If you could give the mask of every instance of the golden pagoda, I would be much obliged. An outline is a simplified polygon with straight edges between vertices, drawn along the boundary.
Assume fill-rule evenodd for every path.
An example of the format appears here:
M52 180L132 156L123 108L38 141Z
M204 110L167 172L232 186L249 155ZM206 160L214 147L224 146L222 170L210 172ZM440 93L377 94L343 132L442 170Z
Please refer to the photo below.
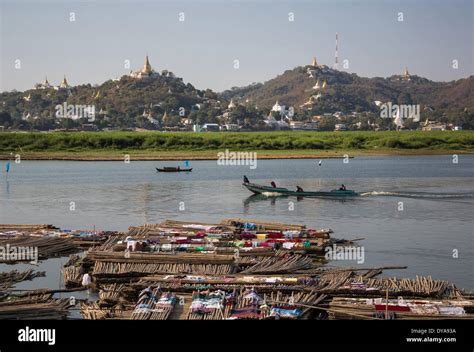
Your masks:
M153 71L152 70L151 66L149 62L148 55L146 55L144 66L142 70L143 73L145 73L149 74Z
M51 88L51 86L46 76L45 79L42 83L40 83L36 84L35 87L37 89L44 89Z
M60 83L59 88L61 88L66 89L70 87L66 79L66 78L65 74L64 77L62 81Z
M312 64L313 67L318 67L319 66L317 62L316 57L313 57Z
M150 63L149 60L148 55L146 55L144 64L142 69L138 71L134 72L132 72L130 76L134 78L140 79L153 77L157 75L158 75L152 68Z
M403 80L410 80L411 78L411 76L410 75L407 67L406 66L404 72L403 76Z

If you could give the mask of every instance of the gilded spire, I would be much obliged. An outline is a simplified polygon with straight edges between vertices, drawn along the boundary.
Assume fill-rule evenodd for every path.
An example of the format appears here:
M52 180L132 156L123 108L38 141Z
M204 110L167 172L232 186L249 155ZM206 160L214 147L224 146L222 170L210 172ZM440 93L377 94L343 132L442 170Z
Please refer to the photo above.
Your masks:
M405 67L404 74L404 78L406 79L410 79L410 75L407 67Z
M312 64L312 66L317 67L318 67L318 63L317 62L316 57L313 57Z
M142 72L147 73L151 73L152 69L150 64L149 62L148 55L146 55L144 66Z
M66 88L70 86L69 85L66 79L66 78L65 74L64 77L60 84L61 89L62 88Z

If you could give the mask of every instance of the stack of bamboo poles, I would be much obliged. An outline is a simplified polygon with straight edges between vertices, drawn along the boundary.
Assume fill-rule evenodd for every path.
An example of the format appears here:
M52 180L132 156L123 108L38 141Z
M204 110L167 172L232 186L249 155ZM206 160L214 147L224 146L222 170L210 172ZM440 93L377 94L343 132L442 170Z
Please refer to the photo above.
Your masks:
M292 273L298 270L302 270L309 269L314 267L312 259L309 257L301 255L277 255L273 257L268 257L264 259L258 263L246 269L241 272L243 274L249 274L282 273Z
M82 281L82 277L84 273L82 267L70 266L68 266L63 269L63 275L64 279L65 287L69 288L70 287L76 287L81 286Z
M151 263L158 264L177 263L200 264L232 264L234 261L234 255L222 255L211 253L171 253L159 252L155 253L131 252L127 254L123 252L116 252L97 250L92 250L87 253L86 258L93 261L99 261L137 263Z
M77 251L77 247L73 243L72 239L68 238L54 237L22 236L18 236L10 239L0 239L0 246L6 247L8 245L11 247L22 247L37 248L39 259L45 259L45 258L62 256Z
M111 303L109 302L115 303L119 302L122 297L122 293L126 287L125 285L121 284L114 284L110 285L103 285L99 291L99 298L102 303Z
M44 224L0 224L0 232L16 231L29 232L35 232L45 230L57 230L58 228L52 225Z
M327 295L321 295L313 291L311 292L293 292L285 294L280 291L275 291L277 292L272 292L263 296L265 302L273 307L287 306L296 307L302 307L302 313L300 318L306 318L311 309L319 304L326 299ZM267 310L262 311L262 319L269 318L271 310L267 308Z
M69 300L65 299L51 299L51 295L38 295L36 296L19 298L6 302L0 302L0 320L6 319L7 320L17 320L56 319L66 319L68 312Z
M433 280L431 276L424 277L417 275L415 279L404 279L390 278L370 279L364 282L369 288L377 288L383 291L387 290L402 293L409 293L421 296L434 296L438 297L445 296L445 291L449 288L450 284L448 281L440 280Z
M14 285L19 282L27 280L32 280L37 277L45 277L45 271L39 272L35 272L32 268L23 272L20 272L16 270L13 270L9 272L0 272L0 290L5 290L12 287Z
M236 229L232 226L228 226L220 224L213 224L197 222L193 222L172 220L166 220L158 224L147 224L140 226L133 227L129 227L128 232L126 235L138 238L144 238L150 236L157 235L161 232L165 230L167 231L175 229L178 230L185 230L186 232L193 233L202 232L202 229L193 227L190 227L190 225L197 225L219 229L225 231L233 231Z
M326 272L320 276L316 287L314 288L323 291L328 291L335 290L347 283L349 279L355 274L351 271L336 271L334 272Z
M385 300L382 300L378 311L373 303L368 304L365 299L356 299L350 298L334 297L329 305L329 319L333 320L348 319L363 319L378 320L382 319L411 320L446 320L450 319L459 320L474 320L474 314L453 315L447 314L440 314L432 310L422 313L410 310L406 311L401 310L393 311L387 308L392 305L395 303L391 303L387 306ZM426 303L433 308L434 306L439 305L440 301L430 301L428 300L423 302ZM422 303L417 299L417 306ZM443 304L447 305L449 304L445 300ZM387 307L384 311L383 307L385 306Z
M302 224L288 224L276 222L268 222L257 220L252 219L230 218L226 218L221 221L221 225L230 226L235 226L232 224L239 223L251 223L256 225L259 229L269 231L279 231L292 230L301 231L306 229L306 226Z
M117 307L107 308L101 307L96 301L91 303L81 303L81 314L85 320L91 320L114 319L128 319L127 311L123 310L124 309Z
M200 264L158 264L136 263L105 262L101 261L96 261L93 270L93 276L98 278L111 277L128 277L141 276L153 274L180 274L184 273L195 274L223 275L233 273L234 269L232 265Z

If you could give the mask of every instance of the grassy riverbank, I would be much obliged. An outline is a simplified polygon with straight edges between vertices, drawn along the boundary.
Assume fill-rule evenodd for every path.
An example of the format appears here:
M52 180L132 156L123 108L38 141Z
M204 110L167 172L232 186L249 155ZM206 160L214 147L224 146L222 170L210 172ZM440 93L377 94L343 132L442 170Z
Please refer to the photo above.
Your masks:
M121 160L126 153L135 159L152 160L215 159L218 152L227 149L234 151L257 151L259 158L309 158L342 157L345 153L351 156L372 155L423 155L465 153L474 153L474 131L443 131L427 132L415 131L399 132L391 131L369 132L286 132L275 132L223 133L161 132L92 132L58 133L0 133L0 157L4 159L9 157L11 153L21 155L23 159L59 159L82 160Z

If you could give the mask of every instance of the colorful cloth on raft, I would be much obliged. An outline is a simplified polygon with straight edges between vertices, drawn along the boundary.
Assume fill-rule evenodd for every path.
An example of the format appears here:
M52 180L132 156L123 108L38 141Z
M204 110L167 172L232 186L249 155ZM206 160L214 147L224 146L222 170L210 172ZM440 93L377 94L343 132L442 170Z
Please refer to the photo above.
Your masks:
M248 231L256 230L257 228L256 224L252 223L244 223L244 229Z
M248 307L244 308L240 308L232 309L231 312L230 319L258 319L260 318L260 314L259 310L255 307Z
M292 309L287 309L275 307L273 307L270 312L270 316L275 316L291 318L297 318L302 314L302 310L298 308Z

